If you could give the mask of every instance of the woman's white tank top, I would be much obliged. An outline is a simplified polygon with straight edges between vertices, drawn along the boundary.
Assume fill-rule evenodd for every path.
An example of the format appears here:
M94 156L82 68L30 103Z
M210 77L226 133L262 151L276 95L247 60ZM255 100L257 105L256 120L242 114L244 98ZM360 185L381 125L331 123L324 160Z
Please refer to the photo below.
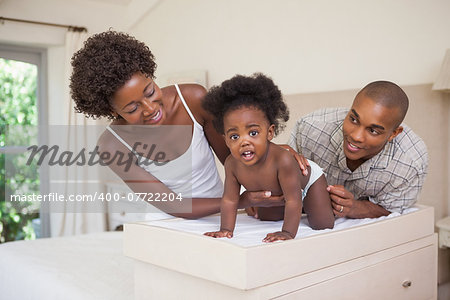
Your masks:
M133 151L132 147L125 141L109 126L107 128L116 138L138 157L139 161L139 166L155 177L175 193L181 193L183 198L221 198L223 193L223 184L218 173L215 161L214 156L207 140L202 126L197 122L183 97L177 83L175 85L178 95L194 124L193 133L191 143L187 151L176 159L159 166L153 163L149 164L147 159L143 160L137 153Z

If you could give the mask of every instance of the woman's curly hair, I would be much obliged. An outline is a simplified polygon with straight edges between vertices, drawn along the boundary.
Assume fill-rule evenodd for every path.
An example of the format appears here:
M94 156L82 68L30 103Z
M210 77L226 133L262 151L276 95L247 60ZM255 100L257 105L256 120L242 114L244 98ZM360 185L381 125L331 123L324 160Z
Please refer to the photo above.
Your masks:
M127 82L135 73L140 72L153 79L156 66L153 55L148 47L142 42L127 34L113 31L107 31L89 37L85 43L83 48L74 54L72 58L72 62L73 71L70 80L71 95L75 102L75 108L77 112L83 113L90 117L96 118L103 117L114 118L111 103L112 98L115 92Z
M260 73L256 73L251 76L247 76L237 75L230 79L225 81L219 86L212 87L205 97L202 104L203 108L214 116L213 123L216 129L220 134L224 134L224 126L223 122L224 116L228 111L237 109L243 107L255 107L264 112L270 124L275 124L275 136L285 127L285 123L289 118L289 112L287 107L283 100L281 92L271 79Z

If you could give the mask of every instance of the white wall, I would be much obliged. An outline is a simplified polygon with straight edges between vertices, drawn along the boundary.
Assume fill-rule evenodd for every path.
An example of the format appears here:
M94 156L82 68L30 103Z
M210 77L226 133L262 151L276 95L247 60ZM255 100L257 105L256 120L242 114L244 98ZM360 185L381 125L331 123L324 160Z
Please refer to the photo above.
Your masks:
M0 16L12 18L16 18L53 23L85 27L92 33L106 30L111 27L115 28L124 26L123 13L125 6L108 4L104 2L97 2L86 0L4 0L0 2ZM6 21L0 28L0 41L6 38L20 40L27 36L26 42L38 40L43 40L44 42L49 38L48 34L54 35L51 31L60 30L64 36L64 29L52 29L52 27L15 23ZM18 30L20 24L21 31Z
M356 89L375 79L388 79L403 85L430 83L435 80L445 49L450 48L450 1L444 0L419 1L403 0L392 1L344 0L339 1L327 0L226 0L155 0L149 1L131 0L128 6L109 4L105 1L73 0L2 0L0 4L0 16L74 25L87 27L90 34L112 28L122 30L131 24L130 32L148 44L156 56L158 65L157 75L200 69L209 71L209 85L217 84L237 73L246 74L261 71L271 76L286 94ZM49 48L50 105L58 112L58 99L61 95L63 47L65 30L42 26L5 22L0 28L0 42L16 44L27 44Z
M0 4L0 16L21 19L85 27L92 33L107 30L111 27L121 29L124 25L122 17L124 7L119 5L112 5L84 0L61 1L57 0L2 0ZM5 21L4 24L0 24L0 43L38 47L47 49L48 73L48 119L49 124L66 124L67 117L62 112L66 111L67 105L64 101L64 69L65 53L64 46L66 29L62 28Z
M446 48L450 48L450 1L444 0L419 1L403 0L392 1L344 0L339 1L327 0L310 1L306 0L226 0L163 0L144 19L133 28L132 32L148 44L156 56L160 74L196 69L208 70L211 84L217 84L237 73L248 74L258 71L263 71L272 77L286 94L359 88L375 79L389 79L401 85L409 85L434 82Z

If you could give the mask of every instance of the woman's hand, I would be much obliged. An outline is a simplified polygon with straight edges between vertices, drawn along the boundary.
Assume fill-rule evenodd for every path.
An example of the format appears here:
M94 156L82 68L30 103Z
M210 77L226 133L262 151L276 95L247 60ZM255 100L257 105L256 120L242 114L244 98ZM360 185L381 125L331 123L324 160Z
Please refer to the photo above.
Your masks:
M204 233L204 235L216 238L224 238L222 237L232 238L233 234L233 232L225 229L222 229L222 230L214 232L208 232Z
M272 196L270 191L262 191L252 192L246 191L240 195L239 204L239 208L245 208L247 215L252 216L258 219L258 215L256 207L265 207L284 206L284 195L276 196Z
M302 155L297 153L293 148L288 145L284 144L280 145L279 146L287 150L291 154L293 155L295 159L298 163L303 175L307 177L308 173L307 167L310 166L308 160Z

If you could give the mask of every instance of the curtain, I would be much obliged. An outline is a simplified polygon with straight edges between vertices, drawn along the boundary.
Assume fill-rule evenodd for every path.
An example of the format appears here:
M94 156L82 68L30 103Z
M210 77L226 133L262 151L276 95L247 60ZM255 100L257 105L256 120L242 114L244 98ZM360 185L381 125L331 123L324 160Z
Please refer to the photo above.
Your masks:
M79 197L103 192L104 186L100 180L99 169L85 165L79 167L69 166L56 169L50 168L50 192L58 192L64 194L67 200L61 203L51 203L50 208L50 229L52 237L72 235L103 231L106 230L106 208L104 203L87 201L67 201L70 195ZM66 106L65 114L67 122L66 126L59 126L49 129L49 139L56 139L58 144L65 143L64 147L76 153L83 149L94 149L96 141L91 135L100 127L99 121L88 119L82 114L75 112L73 100L70 95L69 80L72 71L71 62L72 55L81 48L88 35L84 32L69 31L66 33L64 66L65 70L64 99Z

